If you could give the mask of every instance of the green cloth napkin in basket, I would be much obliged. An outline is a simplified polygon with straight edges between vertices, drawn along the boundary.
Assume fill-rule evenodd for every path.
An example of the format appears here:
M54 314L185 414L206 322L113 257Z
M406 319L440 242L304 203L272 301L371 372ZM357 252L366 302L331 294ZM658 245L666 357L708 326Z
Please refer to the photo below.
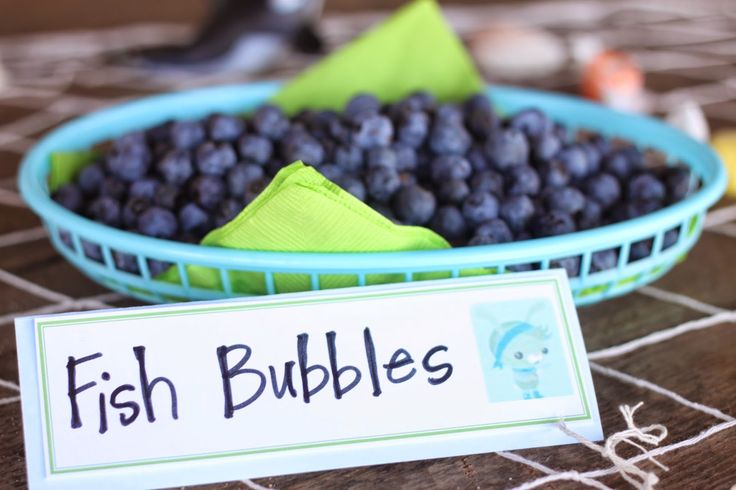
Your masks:
M300 74L278 92L272 101L288 113L294 113L303 108L341 110L352 96L360 92L371 92L384 102L396 101L417 90L426 90L442 101L458 101L483 89L483 82L471 58L458 38L446 22L438 5L433 0L415 0L397 11L393 16Z
M364 252L421 250L450 248L449 244L440 236L427 228L396 225L310 167L300 162L295 162L281 170L266 189L232 221L206 235L201 243L205 245L238 249L294 252L298 251L321 252ZM266 290L264 275L260 272L232 271L229 276L233 291L242 294L264 294ZM187 272L191 286L210 289L223 289L219 270L200 266L187 266ZM274 284L278 292L291 292L311 289L310 277L305 274L274 274ZM324 275L320 277L320 287L324 289L357 285L357 276ZM365 279L370 284L403 281L403 274L378 274ZM157 278L171 282L180 282L178 269L172 267Z

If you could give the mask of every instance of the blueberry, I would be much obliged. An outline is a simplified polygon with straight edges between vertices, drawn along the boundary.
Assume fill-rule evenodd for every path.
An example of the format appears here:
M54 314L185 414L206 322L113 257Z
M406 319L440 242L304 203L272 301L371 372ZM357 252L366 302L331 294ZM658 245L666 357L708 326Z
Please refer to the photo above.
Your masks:
M180 189L178 186L171 184L163 184L158 187L153 200L155 205L169 209L175 208L180 194Z
M398 172L390 167L379 166L369 170L366 176L366 187L369 196L379 202L387 202L399 188L401 184Z
M362 181L355 177L347 174L343 174L333 181L346 191L361 201L365 201L366 197L366 189Z
M245 196L246 188L249 183L264 177L265 173L261 166L251 163L238 163L228 171L226 179L227 186L230 196L237 199L241 199Z
M644 201L662 201L666 195L666 189L663 183L650 173L642 173L629 180L627 187L627 196L629 200Z
M639 201L631 201L626 203L625 209L626 213L623 217L623 219L632 219L649 214L661 208L663 204L658 200L643 200Z
M396 167L399 172L413 171L417 165L417 155L415 149L405 144L399 142L392 145L391 147L395 154L396 158Z
M434 182L438 184L447 180L463 180L468 178L472 172L472 168L469 162L463 157L459 155L450 154L446 155L438 155L431 163L431 177Z
M492 108L488 97L483 94L476 94L467 99L464 103L465 121L470 131L478 137L485 138L494 130L498 127L499 123L498 119Z
M608 249L593 253L591 257L591 272L596 272L608 270L615 268L617 266L618 258L618 253L617 249Z
M169 133L171 145L176 149L185 150L193 149L205 140L205 131L201 123L194 121L174 121L169 127Z
M347 172L358 172L363 166L363 153L357 146L351 145L343 145L337 147L334 152L334 163Z
M59 204L69 210L75 212L79 211L83 202L83 196L78 186L72 183L68 183L61 186L57 189L53 195L53 199Z
M484 147L485 153L491 165L500 170L505 170L514 166L526 164L529 159L529 144L524 134L520 131L516 129L511 128L494 132L488 139Z
M484 171L488 169L488 162L483 151L482 147L475 145L469 150L466 155L466 159L470 162L473 172L476 173Z
M88 216L92 219L107 225L116 227L120 224L121 212L119 202L114 198L107 196L100 196L90 203L87 209Z
M501 174L493 170L488 169L474 174L470 183L472 191L482 191L489 192L497 196L502 196L504 193L504 180Z
M153 259L148 259L147 263L150 275L153 277L157 276L162 273L169 269L173 264L169 262Z
M245 124L244 120L236 116L220 114L215 114L207 118L206 125L208 133L211 139L218 142L233 141L239 137L243 132L245 128Z
M177 230L178 225L176 217L172 212L164 208L154 206L147 209L138 216L138 224L137 228L139 232L145 235L161 238L170 238L174 236Z
M671 247L676 244L679 238L679 228L669 229L664 235L663 238L662 249L664 250Z
M391 120L384 116L378 114L374 114L363 119L358 125L352 136L353 143L362 149L366 150L379 147L384 147L389 145L393 137L394 129Z
M415 174L410 172L399 172L399 179L402 186L406 186L418 184L418 180Z
M263 165L267 163L271 158L273 154L273 146L272 141L262 136L247 134L241 137L238 141L238 149L242 158L246 159L258 164Z
M129 189L128 196L131 198L141 198L150 201L154 199L157 190L160 184L160 181L151 177L147 177L132 183Z
M546 115L537 109L525 109L515 114L509 121L509 127L519 130L531 138L538 137L543 134L549 132L553 129L553 123Z
M368 202L369 206L375 211L382 215L385 218L397 224L401 224L397 220L392 211L390 207L386 203L374 202Z
M463 215L469 225L476 226L481 223L498 217L499 205L498 201L494 196L488 192L482 191L473 191L466 199L463 203L462 210Z
M603 170L613 175L622 181L628 178L634 173L643 168L643 157L640 151L634 147L627 147L613 151L607 155L603 163Z
M81 238L80 242L84 255L88 258L95 261L103 262L103 253L101 248L98 244L82 239Z
M593 134L587 138L586 142L594 146L602 157L606 155L611 152L611 143L607 138L602 135L598 134Z
M571 187L550 188L544 195L544 200L545 204L549 210L558 210L573 215L579 212L585 207L586 199L583 193L576 188Z
M608 209L621 198L621 190L619 182L615 177L610 174L604 173L600 173L589 178L585 183L584 188L587 195L598 203L604 209Z
M541 181L539 175L534 168L528 165L515 166L508 170L506 174L507 180L507 194L512 195L534 195L538 194L541 188Z
M534 202L527 195L516 195L507 197L501 201L499 215L504 220L511 230L517 233L525 229L535 212Z
M289 121L284 115L280 108L273 105L263 105L256 110L252 118L252 124L257 133L272 140L277 140L282 138L289 128Z
M534 158L538 162L543 162L551 160L553 158L559 153L563 146L562 141L551 131L546 131L530 138L531 148L531 152Z
M281 143L281 149L282 155L286 162L291 163L299 160L310 165L316 166L320 165L323 161L325 154L323 146L314 138L307 133L297 132L293 132L286 136Z
M458 104L452 103L443 103L435 108L435 119L445 123L456 124L463 124L463 113L462 109Z
M564 269L569 277L578 277L580 270L580 258L578 255L573 257L568 257L556 259L550 261L550 268L560 268Z
M543 237L554 236L574 232L576 228L575 222L569 214L557 210L553 210L536 216L532 219L531 226L531 232L536 237Z
M582 149L586 156L588 163L588 169L589 175L593 175L597 173L601 170L602 160L602 154L599 149L594 143L588 142L584 142L579 144L580 148Z
M429 146L434 153L440 155L454 154L461 155L465 154L472 142L470 135L460 122L456 123L440 119L437 119L432 126L429 138Z
M150 128L145 131L146 138L150 143L155 145L160 143L168 146L170 141L170 129L173 122L171 121L163 121L165 122L156 125Z
M692 186L692 175L690 169L683 165L675 165L666 169L664 179L667 189L668 201L671 203L675 203L681 201L690 194Z
M555 160L559 161L566 169L573 180L581 180L588 176L591 170L586 152L577 144L572 144L564 148L556 155Z
M235 218L243 208L243 205L233 199L225 199L218 206L214 216L214 223L217 228L223 226Z
M187 181L192 175L194 170L189 152L184 150L171 150L164 155L156 164L156 169L165 182L175 185L181 185Z
M340 144L349 144L351 134L349 129L343 124L338 115L329 111L323 111L322 114L331 114L331 116L323 116L323 131L327 136L329 138Z
M414 185L402 187L398 190L393 197L393 204L392 208L395 214L401 222L410 225L424 225L430 221L435 211L436 202L433 194L419 186Z
M334 164L324 164L319 167L319 172L327 179L334 182L344 173L342 169Z
M124 228L129 229L136 229L138 218L141 213L150 206L150 200L140 197L131 197L123 206L121 210L121 222Z
M520 264L513 264L509 265L506 267L507 271L514 272L524 272L531 271L535 269L534 265L530 263L522 263ZM518 237L516 241L519 241Z
M441 203L459 204L463 202L470 193L470 189L464 180L453 179L449 180L445 180L440 182L437 189L437 197Z
M601 225L603 211L597 201L587 198L584 205L577 218L577 225L578 229L583 230L595 228Z
M484 222L477 226L475 230L475 236L489 236L493 241L493 243L504 243L513 241L513 234L505 221L496 218Z
M127 192L127 184L118 178L111 176L109 176L104 178L100 186L99 196L106 196L111 197L117 200L121 200Z
M196 155L196 166L200 173L205 175L220 176L224 175L227 171L235 165L237 161L237 156L232 146L228 143L221 143L205 142L197 148Z
M148 155L149 151L146 142L145 132L139 131L135 131L123 135L112 142L113 151L118 152L124 152L137 155Z
M94 163L86 166L80 171L77 177L77 182L82 192L89 196L93 196L98 194L105 176L105 173L102 164L98 163Z
M400 117L397 124L397 140L402 143L414 148L419 148L425 141L429 132L429 116L423 112L409 112Z
M640 260L647 257L651 254L653 242L650 238L649 240L644 240L631 244L629 254L629 262Z
M409 108L413 110L429 111L435 108L437 102L435 97L427 91L419 90L410 94L404 101Z
M468 241L467 246L474 246L491 245L496 243L491 236L485 235L475 235Z
M263 178L252 181L247 184L245 194L245 204L248 204L258 197L262 192L270 183L270 179L267 177L263 177Z
M569 136L568 131L566 127L560 124L556 123L554 123L553 130L554 134L564 143L568 141L570 139Z
M544 186L550 188L563 187L568 185L571 179L570 174L565 166L564 166L558 161L553 160L540 166L539 169L540 179L541 177Z
M431 228L436 232L445 238L450 241L455 241L463 239L467 232L467 225L461 211L455 206L448 205L438 208L431 222Z
M365 93L359 93L351 98L345 106L344 115L349 121L358 122L368 116L374 115L378 113L381 105L378 99L373 95Z
M129 147L114 150L109 153L106 158L106 167L109 172L120 179L129 182L134 181L144 176L147 172L149 168L151 158L148 152L141 152L135 147Z
M139 274L139 268L136 255L115 251L112 252L113 260L117 269L127 272L135 274Z
M188 203L181 208L178 212L179 224L180 228L186 233L192 233L199 236L204 235L210 227L210 219L207 213L194 203Z
M190 184L190 191L195 203L204 209L208 210L212 210L224 199L226 188L224 181L220 178L209 175L203 175L194 179Z
M398 170L398 161L396 153L392 148L386 147L379 147L377 148L373 148L367 151L366 156L366 162L368 169L375 168L381 166Z

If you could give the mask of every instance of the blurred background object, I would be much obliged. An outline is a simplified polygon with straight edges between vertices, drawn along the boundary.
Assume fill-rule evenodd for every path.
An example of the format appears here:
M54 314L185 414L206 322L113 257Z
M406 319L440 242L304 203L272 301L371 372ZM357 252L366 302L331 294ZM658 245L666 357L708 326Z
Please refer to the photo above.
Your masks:
M142 63L144 67L160 68L258 71L265 68L288 47L307 53L320 53L323 45L314 29L322 10L322 0L210 0L210 7L196 33L189 42L148 48L128 54L129 61Z

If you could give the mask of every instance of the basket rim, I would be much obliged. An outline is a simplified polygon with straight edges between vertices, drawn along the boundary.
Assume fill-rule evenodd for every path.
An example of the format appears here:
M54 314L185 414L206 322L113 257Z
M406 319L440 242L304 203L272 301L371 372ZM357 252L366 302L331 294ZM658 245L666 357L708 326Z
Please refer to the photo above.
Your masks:
M691 216L704 211L718 200L726 189L727 179L725 168L719 157L710 147L651 117L620 113L574 96L508 86L489 85L486 92L492 99L524 96L578 106L601 116L645 124L654 130L687 145L689 150L697 154L702 186L684 200L641 217L592 229L559 236L533 239L509 243L445 249L390 252L286 252L228 249L154 238L100 224L70 211L53 201L47 191L48 158L51 152L60 150L56 145L90 125L125 117L126 113L145 110L145 106L156 104L170 106L184 102L218 96L221 101L243 99L246 92L261 103L280 86L280 82L263 82L218 86L153 95L105 108L64 123L43 137L23 158L18 175L18 184L22 197L45 222L61 229L74 230L81 238L100 243L115 243L112 248L163 260L211 265L247 266L253 270L295 266L318 268L328 271L344 271L345 267L381 270L395 268L421 268L425 270L458 267L480 261L518 263L539 261L539 256L555 256L578 255L585 249L603 250L627 241L647 238L675 226ZM207 100L201 108L205 112L215 112L214 108L206 110Z

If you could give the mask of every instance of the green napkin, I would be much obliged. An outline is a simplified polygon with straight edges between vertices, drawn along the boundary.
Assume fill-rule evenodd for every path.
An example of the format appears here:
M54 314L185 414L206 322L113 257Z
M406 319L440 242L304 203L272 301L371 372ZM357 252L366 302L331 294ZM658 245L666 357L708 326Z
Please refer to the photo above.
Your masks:
M295 252L364 252L442 249L451 247L441 236L426 228L396 225L310 167L300 162L295 162L281 170L267 188L233 220L222 227L212 231L201 241L203 245L238 249ZM233 292L243 294L263 294L267 291L263 273L232 271L230 276ZM210 289L223 289L219 270L200 266L187 266L187 272L191 286ZM290 292L308 290L311 286L310 277L302 274L282 274L273 276L277 292ZM327 275L320 278L321 289L358 285L356 276ZM377 274L366 278L369 284L403 281L402 274ZM180 282L179 271L173 267L157 278L171 282Z
M445 21L437 4L430 0L416 0L397 11L392 17L308 69L282 88L271 101L290 114L304 108L341 110L349 99L358 92L371 92L384 102L396 101L417 90L426 90L442 101L462 99L483 89L483 82L464 46Z

